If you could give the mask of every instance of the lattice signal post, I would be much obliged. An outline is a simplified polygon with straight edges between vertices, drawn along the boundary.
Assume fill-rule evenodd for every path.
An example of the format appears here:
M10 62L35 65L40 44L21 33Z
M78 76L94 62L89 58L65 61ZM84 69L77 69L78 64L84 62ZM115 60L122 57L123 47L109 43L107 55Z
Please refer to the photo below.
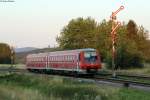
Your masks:
M117 21L117 15L120 11L124 9L124 6L120 6L120 8L116 11L111 13L113 14L110 16L112 23L112 29L111 33L112 41L112 65L113 77L116 77L115 66L116 52L116 33L118 32L116 32L119 27L121 24L121 22Z

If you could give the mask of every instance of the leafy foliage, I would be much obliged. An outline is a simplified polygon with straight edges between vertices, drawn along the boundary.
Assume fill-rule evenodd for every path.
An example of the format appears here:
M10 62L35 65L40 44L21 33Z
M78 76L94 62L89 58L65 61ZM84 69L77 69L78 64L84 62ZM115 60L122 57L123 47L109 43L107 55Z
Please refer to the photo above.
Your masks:
M92 47L92 48L94 47L93 43L94 45L95 41L93 37L95 37L94 35L95 33L97 24L96 23L93 19L89 18L85 19L85 20L82 18L76 18L78 19L74 19L69 22L69 24L65 27L64 28L60 34L59 38L58 36L57 39L57 40L61 48L69 49L82 48Z
M0 64L10 64L11 62L11 50L9 46L10 45L8 45L4 43L0 43Z

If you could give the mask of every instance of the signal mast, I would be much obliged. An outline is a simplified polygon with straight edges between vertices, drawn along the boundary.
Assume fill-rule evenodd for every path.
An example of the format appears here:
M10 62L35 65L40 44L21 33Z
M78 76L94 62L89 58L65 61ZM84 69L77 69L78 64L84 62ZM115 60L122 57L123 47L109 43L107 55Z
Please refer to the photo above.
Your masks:
M120 8L114 12L112 12L112 16L111 14L110 18L112 22L112 29L111 33L112 43L112 65L113 77L116 77L115 66L116 52L116 36L117 32L116 32L119 27L120 25L121 27L121 22L117 21L117 15L120 11L124 9L124 6L120 6Z

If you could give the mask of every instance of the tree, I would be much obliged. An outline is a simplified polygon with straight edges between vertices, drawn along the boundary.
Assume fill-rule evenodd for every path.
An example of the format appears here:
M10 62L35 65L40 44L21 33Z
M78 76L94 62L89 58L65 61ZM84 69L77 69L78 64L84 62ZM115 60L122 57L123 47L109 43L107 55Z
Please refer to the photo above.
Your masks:
M94 19L89 18L85 19L81 18L76 18L78 19L74 19L70 21L68 25L64 27L64 28L60 34L61 35L56 38L58 39L56 39L59 44L60 47L64 49L71 49L88 48L86 47L91 48L89 47L93 48L96 47L92 44L95 44L95 41L93 37L95 37L96 27L97 29L97 24Z
M138 50L142 52L142 56L144 60L145 59L146 62L150 62L150 43L148 38L149 36L148 35L148 31L144 29L144 27L143 26L139 26L137 34L138 34L138 38L137 41L138 39L137 44Z
M105 60L108 55L109 57L109 52L111 52L112 43L111 42L111 33L110 35L111 31L111 21L107 22L108 21L104 20L97 26L97 30L96 35L94 40L96 40L96 44L95 44L97 49L100 51L102 60L104 61Z
M11 50L9 46L10 45L8 45L4 43L0 43L0 64L10 64L11 62Z
M146 61L150 61L150 54L149 50L150 48L149 44L148 40L149 42L148 37L148 31L143 28L145 27L141 26L137 27L136 23L132 20L130 20L127 25L127 39L133 40L131 41L134 42L138 50L138 52L140 52L142 58L146 60Z
M137 37L137 33L138 31L136 23L132 20L129 20L128 24L127 25L127 35L129 39L134 39L134 41Z

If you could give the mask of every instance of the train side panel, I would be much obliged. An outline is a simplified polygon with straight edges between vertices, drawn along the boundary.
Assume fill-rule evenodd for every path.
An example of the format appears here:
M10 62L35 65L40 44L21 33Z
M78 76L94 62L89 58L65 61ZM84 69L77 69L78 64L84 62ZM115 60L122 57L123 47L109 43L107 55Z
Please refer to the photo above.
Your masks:
M94 49L82 49L80 50L64 51L51 52L47 53L31 54L26 57L26 61L27 69L35 69L42 70L40 69L49 70L56 70L71 71L75 71L81 73L86 73L91 70L95 70L96 71L101 68L100 56L99 56L98 52Z
M77 69L78 63L78 54L74 53L76 54L70 53L63 53L65 54L53 55L49 54L48 57L48 67L46 68L50 69L59 70L64 70L73 71Z

